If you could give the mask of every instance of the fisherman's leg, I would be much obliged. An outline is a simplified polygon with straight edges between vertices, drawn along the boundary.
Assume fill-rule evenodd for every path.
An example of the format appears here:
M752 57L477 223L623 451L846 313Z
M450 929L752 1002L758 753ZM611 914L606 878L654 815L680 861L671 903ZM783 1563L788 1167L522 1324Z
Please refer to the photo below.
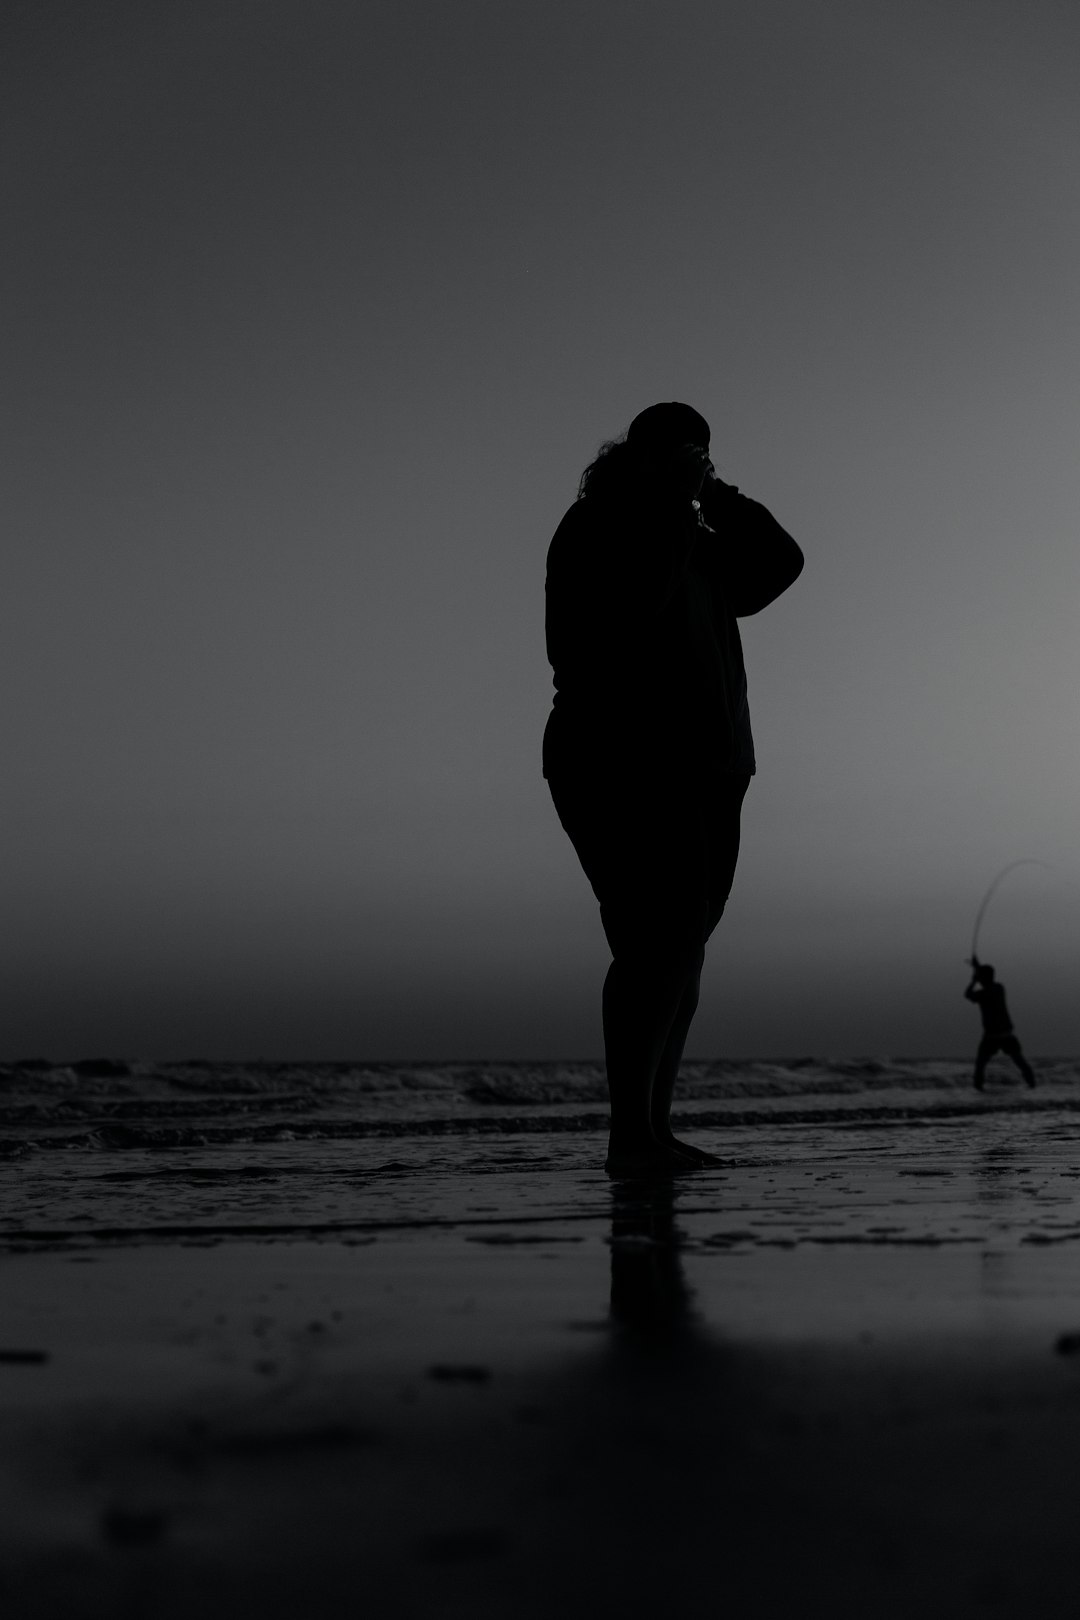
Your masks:
M1014 1037L1001 1043L1004 1050L1021 1073L1027 1086L1033 1089L1035 1085L1035 1074L1023 1053L1019 1040Z
M998 1042L992 1037L984 1035L980 1041L976 1057L973 1083L976 1089L981 1091L984 1087L986 1066L997 1049Z

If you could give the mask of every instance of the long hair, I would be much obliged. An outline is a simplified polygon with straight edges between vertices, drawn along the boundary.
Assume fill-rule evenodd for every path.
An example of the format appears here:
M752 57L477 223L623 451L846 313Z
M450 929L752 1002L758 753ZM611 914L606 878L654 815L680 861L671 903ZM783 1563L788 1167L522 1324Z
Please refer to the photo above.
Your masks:
M710 428L706 419L693 407L677 401L655 403L637 414L624 434L601 445L596 457L585 469L579 481L578 498L630 497L652 457L659 453L668 455L682 444L699 445L707 449L710 439Z
M604 497L625 489L639 460L632 447L627 444L626 435L602 443L595 459L583 470L578 487L578 499Z

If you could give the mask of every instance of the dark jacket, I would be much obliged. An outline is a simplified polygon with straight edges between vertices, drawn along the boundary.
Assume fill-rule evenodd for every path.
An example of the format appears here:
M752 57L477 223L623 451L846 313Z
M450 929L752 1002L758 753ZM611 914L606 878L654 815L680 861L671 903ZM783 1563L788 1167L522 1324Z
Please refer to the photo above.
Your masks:
M803 568L802 550L763 506L717 480L706 485L697 512L685 497L642 495L635 499L585 495L568 510L556 532L548 552L546 610L547 649L557 691L544 742L544 774L574 770L589 762L625 766L666 764L685 774L750 773L756 769L738 619L760 611L787 589Z
M965 991L966 998L978 1004L985 1034L993 1036L1012 1034L1014 1027L1009 1014L1003 985L994 980L984 984L974 981Z

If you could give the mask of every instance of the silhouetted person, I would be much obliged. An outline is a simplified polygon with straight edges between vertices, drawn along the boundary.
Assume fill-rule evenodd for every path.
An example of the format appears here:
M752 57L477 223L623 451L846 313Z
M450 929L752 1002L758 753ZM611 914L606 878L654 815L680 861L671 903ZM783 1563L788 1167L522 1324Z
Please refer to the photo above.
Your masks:
M996 978L994 968L973 957L971 963L973 970L972 977L964 993L966 998L979 1006L983 1027L983 1034L977 1051L973 1085L980 1090L984 1089L986 1065L998 1051L1004 1052L1018 1068L1029 1088L1035 1086L1035 1076L1023 1053L1007 1008L1004 987Z
M613 958L603 989L603 1021L611 1116L607 1169L615 1174L676 1173L710 1161L710 1156L673 1137L669 1111L686 1037L697 1005L705 945L723 911L737 865L742 801L755 767L738 618L756 613L785 591L804 566L800 548L764 508L717 478L709 458L710 428L687 404L653 405L635 418L623 439L606 444L582 476L577 500L559 524L548 553L546 630L556 692L544 739L544 768L556 809L600 904L601 919Z

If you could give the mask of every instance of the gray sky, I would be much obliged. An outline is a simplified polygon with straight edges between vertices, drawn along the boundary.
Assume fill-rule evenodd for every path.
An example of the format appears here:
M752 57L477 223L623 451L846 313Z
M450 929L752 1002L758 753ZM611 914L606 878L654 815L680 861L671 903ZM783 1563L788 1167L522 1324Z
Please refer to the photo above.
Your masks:
M0 118L3 211L2 653L4 1053L380 1057L596 1055L605 949L593 901L538 774L550 685L542 631L545 546L596 446L655 398L686 398L709 416L720 474L767 504L805 547L807 571L787 596L744 630L758 757L736 890L713 946L692 1050L699 1055L964 1052L977 1033L960 993L975 906L997 868L1021 855L1045 859L1004 884L983 932L1032 1051L1080 1051L1078 749L1080 108L1075 93L1080 13L1064 0L541 0L286 0L36 4L5 8Z

